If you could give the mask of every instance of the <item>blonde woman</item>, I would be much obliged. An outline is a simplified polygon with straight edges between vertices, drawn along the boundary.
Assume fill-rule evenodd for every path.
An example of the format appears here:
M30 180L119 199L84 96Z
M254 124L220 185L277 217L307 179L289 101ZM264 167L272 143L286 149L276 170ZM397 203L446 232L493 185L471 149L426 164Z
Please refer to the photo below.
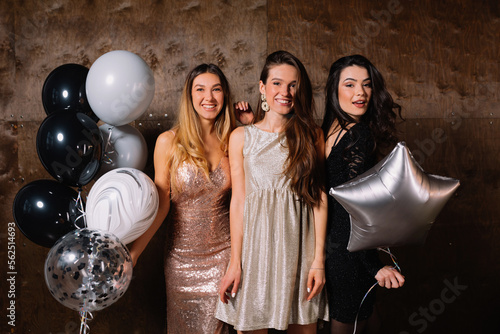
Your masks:
M202 64L193 69L188 75L182 94L178 123L172 130L163 133L158 137L154 153L155 181L160 197L160 204L156 218L148 231L135 241L130 250L134 264L164 220L169 215L169 230L166 243L165 272L167 300L167 323L168 333L228 333L228 327L214 317L217 299L219 283L226 269L230 255L229 205L231 186L228 152L228 141L235 124L228 83L223 73L215 64Z

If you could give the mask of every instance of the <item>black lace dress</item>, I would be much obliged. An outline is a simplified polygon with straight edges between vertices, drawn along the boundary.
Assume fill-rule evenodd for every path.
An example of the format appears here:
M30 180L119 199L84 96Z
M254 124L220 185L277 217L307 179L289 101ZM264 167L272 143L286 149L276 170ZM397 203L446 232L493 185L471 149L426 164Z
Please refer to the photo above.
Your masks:
M326 284L331 318L341 322L348 323L354 322L359 310L358 322L367 319L372 313L375 300L375 291L371 291L359 309L362 300L369 289L376 281L374 277L379 269L383 267L376 250L349 252L347 248L350 232L350 221L349 214L332 196L328 196L328 207L329 211L326 250ZM327 178L327 192L333 187L340 185L361 174L376 164L373 152L374 143L368 126L358 123L353 126L334 146L326 160ZM354 146L346 149L354 140Z

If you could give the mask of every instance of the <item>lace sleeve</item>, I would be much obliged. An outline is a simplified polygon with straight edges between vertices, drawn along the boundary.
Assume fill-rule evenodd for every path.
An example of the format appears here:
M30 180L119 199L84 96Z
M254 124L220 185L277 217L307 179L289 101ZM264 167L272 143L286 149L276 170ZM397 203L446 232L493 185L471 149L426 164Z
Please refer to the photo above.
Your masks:
M358 127L359 132L358 133L359 137L352 147L349 150L349 162L348 167L349 179L355 178L363 173L375 164L373 152L374 143L368 129L364 127ZM356 253L366 269L371 275L375 276L379 269L383 267L383 265L378 256L378 252L375 250L363 250Z
M358 139L354 144L349 150L349 159L348 170L349 179L354 178L363 173L372 166L372 159L370 158L372 154L373 142L369 137L369 133L362 131Z

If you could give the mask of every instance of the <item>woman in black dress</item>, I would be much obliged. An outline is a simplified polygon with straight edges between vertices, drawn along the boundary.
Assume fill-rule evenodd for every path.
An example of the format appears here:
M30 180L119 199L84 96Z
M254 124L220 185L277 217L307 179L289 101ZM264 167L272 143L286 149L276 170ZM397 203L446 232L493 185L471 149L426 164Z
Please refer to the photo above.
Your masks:
M385 86L383 78L376 68L364 56L354 55L341 58L332 64L326 86L326 109L322 127L326 140L325 150L327 170L327 189L340 185L361 174L376 164L378 157L397 142L395 135L395 124L397 117L401 112L401 107L393 101ZM354 325L357 318L357 333L361 333L366 325L366 320L372 315L375 298L374 291L370 292L360 308L361 301L372 285L377 282L380 286L388 288L397 288L403 285L404 277L390 266L384 266L380 261L376 250L349 252L347 248L350 232L350 223L349 214L333 197L329 196L329 212L326 251L326 274L332 334L353 333Z

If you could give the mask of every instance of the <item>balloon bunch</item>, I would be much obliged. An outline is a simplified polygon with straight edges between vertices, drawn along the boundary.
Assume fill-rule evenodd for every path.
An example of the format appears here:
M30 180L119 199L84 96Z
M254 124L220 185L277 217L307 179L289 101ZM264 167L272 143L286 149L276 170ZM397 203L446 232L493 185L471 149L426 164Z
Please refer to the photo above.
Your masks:
M146 111L154 96L155 84L153 73L143 59L131 52L119 50L106 53L97 59L89 69L79 64L65 64L54 69L45 80L42 90L42 103L47 116L40 125L36 139L36 147L39 159L46 170L56 180L36 180L23 187L16 195L13 205L14 220L22 233L29 239L38 245L51 248L45 264L45 276L47 285L53 296L64 305L81 312L82 324L80 332L85 333L88 328L86 321L91 311L98 310L110 305L123 295L129 284L132 274L132 262L125 244L134 240L150 226L156 215L158 207L158 195L154 183L141 170L145 167L147 159L147 145L141 133L127 123L134 121ZM99 178L91 189L86 206L82 197L82 187ZM100 126L96 125L99 120L106 123Z

